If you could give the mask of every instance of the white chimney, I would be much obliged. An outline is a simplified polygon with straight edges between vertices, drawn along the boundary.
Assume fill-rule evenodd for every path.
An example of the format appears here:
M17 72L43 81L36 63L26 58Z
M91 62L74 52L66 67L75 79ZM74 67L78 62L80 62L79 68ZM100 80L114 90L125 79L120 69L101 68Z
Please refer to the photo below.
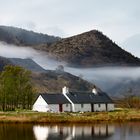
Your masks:
M75 106L71 99L70 99L66 93L69 93L69 87L68 89L65 85L62 89L62 93L67 99L71 104L72 106L72 110L70 111L75 112Z
M62 89L62 93L64 94L69 93L69 87L68 89L65 85Z
M94 86L92 90L92 94L93 92L96 96L98 93L96 86Z

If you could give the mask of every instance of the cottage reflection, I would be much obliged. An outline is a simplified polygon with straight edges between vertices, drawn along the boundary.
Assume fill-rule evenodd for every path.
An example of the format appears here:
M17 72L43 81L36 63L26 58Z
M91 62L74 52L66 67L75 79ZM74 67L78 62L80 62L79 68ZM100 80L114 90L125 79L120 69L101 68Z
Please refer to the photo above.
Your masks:
M61 139L68 140L84 140L88 139L89 140L93 139L95 137L102 137L107 138L112 136L115 130L114 126L110 125L102 125L86 126L78 126L72 125L74 126L34 126L33 129L36 140L63 140Z

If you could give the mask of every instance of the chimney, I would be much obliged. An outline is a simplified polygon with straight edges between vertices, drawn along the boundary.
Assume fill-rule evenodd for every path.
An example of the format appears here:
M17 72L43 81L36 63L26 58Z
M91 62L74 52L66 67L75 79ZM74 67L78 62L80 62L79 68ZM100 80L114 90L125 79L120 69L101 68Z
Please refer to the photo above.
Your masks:
M69 88L65 86L62 88L62 93L64 94L69 93Z
M94 84L94 86L92 90L92 94L93 92L96 96L98 93L96 86Z

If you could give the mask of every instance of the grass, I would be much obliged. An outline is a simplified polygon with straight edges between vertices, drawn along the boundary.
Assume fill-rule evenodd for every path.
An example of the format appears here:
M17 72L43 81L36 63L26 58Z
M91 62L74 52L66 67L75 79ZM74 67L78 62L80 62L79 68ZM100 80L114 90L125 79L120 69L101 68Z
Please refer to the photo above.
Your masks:
M118 109L112 112L96 112L90 113L92 112L82 113L43 113L28 111L7 112L0 112L0 123L6 123L4 122L11 123L90 123L109 122L117 122L136 121L140 121L140 110L132 109Z

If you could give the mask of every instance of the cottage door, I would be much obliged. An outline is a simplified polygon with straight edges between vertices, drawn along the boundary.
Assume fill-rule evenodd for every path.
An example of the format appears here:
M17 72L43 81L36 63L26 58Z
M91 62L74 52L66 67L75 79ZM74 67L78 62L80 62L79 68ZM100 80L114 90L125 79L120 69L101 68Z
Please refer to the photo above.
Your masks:
M91 104L91 112L94 112L94 104Z
M63 112L63 108L62 104L59 104L59 112Z

